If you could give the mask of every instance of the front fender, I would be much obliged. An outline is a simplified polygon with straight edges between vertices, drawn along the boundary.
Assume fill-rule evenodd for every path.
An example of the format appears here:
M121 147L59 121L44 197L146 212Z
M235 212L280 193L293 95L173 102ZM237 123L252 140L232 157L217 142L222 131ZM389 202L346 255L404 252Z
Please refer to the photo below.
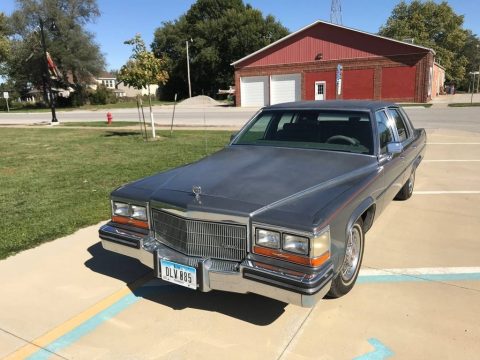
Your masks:
M351 228L352 228L354 224L361 216L366 211L372 206L376 207L375 206L375 202L373 198L372 197L368 197L360 203L360 205L356 207L354 211L352 213L348 221L346 226L345 231L346 238L348 238L349 232ZM370 228L373 222L374 214L373 214L364 225L364 229L367 230Z

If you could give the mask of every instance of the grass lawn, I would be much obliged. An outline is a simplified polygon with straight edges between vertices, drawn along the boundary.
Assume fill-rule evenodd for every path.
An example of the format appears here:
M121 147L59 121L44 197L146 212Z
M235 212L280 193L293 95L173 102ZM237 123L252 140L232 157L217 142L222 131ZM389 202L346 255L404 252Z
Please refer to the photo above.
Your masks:
M422 107L429 108L434 104L420 103L398 103L403 107Z
M92 121L90 122L63 122L59 125L66 127L101 127L105 128L120 127L132 127L136 126L140 128L139 122L137 121L113 121L110 125L105 121ZM146 126L149 128L150 124L146 122Z
M165 137L155 142L144 142L138 131L86 129L70 129L59 127L54 128L26 129L0 128L0 214L0 259L50 240L72 233L79 228L94 224L110 217L109 193L115 188L124 183L164 170L194 161L223 147L229 140L230 132L222 131L175 131L173 137L169 137L169 132L158 131L158 135Z
M467 107L476 106L480 106L480 103L478 102L471 102L473 103L468 102L466 103L451 103L447 105L450 107Z
M118 102L114 104L98 105L85 105L78 107L57 107L56 110L59 111L90 110L94 111L97 110L114 109L133 108L137 108L137 104L136 101L127 101L125 102ZM11 106L10 111L13 112L49 112L52 110L49 108L25 107L16 108ZM152 105L172 105L175 103L166 101L152 100ZM144 100L143 103L144 108L148 108L149 105L148 100ZM6 106L4 110L6 111Z
M98 105L84 105L80 107L79 107L75 109L84 110L97 110L112 109L133 108L137 108L137 102L135 101L129 101L127 102L118 102L114 104ZM173 105L173 102L162 101L156 100L152 100L152 104L153 106L158 105ZM145 109L149 107L149 103L148 100L144 100L143 105Z

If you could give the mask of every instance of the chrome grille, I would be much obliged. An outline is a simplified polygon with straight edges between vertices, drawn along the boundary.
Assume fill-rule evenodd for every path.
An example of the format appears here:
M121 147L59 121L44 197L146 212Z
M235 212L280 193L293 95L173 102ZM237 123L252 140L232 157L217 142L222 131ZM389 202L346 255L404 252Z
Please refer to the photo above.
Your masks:
M181 217L162 211L153 209L153 226L157 240L187 255L226 260L240 261L246 256L247 234L247 226L231 224L188 219Z

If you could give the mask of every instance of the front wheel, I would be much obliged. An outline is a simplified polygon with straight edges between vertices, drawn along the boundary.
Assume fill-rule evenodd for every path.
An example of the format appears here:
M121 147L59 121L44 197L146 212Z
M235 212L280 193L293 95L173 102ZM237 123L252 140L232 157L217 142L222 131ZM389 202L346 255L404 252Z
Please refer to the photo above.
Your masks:
M363 223L362 219L358 219L350 231L349 237L348 237L345 249L345 255L342 266L332 282L331 288L327 295L330 298L338 298L348 293L353 287L356 281L363 258L364 246L364 240Z

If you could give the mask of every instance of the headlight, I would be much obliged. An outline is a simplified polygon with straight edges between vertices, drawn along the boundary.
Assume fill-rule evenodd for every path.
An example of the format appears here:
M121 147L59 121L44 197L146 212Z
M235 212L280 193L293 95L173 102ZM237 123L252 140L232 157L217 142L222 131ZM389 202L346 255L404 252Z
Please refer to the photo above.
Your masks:
M309 249L309 239L305 237L292 235L288 234L284 234L283 237L283 250L304 255L308 255Z
M131 217L135 219L146 221L147 219L146 207L135 205L131 205Z
M330 252L331 239L330 238L330 228L328 227L324 229L317 235L312 239L312 245L311 256L312 258L316 258Z
M279 232L261 229L257 229L256 232L256 244L262 246L272 248L280 248L280 234Z
M113 214L119 216L123 216L127 217L130 216L130 208L129 204L124 203L120 202L113 202Z

